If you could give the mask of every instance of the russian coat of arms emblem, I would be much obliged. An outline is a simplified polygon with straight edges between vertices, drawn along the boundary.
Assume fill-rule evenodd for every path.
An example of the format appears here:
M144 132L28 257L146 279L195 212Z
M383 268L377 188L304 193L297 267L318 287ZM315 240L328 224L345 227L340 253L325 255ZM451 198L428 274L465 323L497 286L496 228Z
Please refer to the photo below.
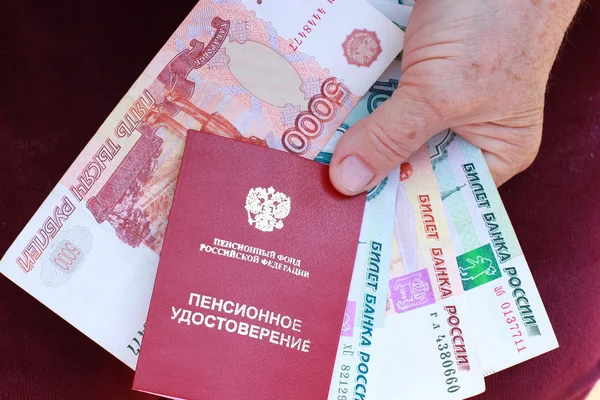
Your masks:
M245 205L248 215L248 221L250 225L263 232L271 232L275 229L283 229L283 219L289 215L291 205L290 198L283 193L275 191L274 187L264 188L259 187L250 189L247 195Z

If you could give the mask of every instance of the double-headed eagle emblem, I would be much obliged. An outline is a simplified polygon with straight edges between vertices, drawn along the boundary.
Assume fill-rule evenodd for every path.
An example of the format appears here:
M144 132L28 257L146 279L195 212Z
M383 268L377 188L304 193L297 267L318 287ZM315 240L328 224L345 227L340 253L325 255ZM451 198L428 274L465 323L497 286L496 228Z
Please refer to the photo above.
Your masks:
M271 232L275 229L281 229L283 226L283 219L289 215L291 205L289 197L280 192L276 192L272 186L267 189L258 187L259 188L252 188L248 193L246 199L245 208L248 214L248 222L257 229L264 232Z

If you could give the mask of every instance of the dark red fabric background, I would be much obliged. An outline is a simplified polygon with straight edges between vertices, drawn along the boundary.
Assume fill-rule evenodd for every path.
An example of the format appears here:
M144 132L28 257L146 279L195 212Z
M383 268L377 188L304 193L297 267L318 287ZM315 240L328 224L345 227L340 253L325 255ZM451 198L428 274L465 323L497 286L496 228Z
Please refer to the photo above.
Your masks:
M105 0L101 2L8 0L0 2L0 256L6 250L106 117L196 2L192 0L153 2L137 0ZM561 349L487 378L488 391L480 399L553 400L580 399L600 374L600 297L597 287L600 275L600 0L596 0L581 10L553 72L548 92L544 139L538 159L531 168L502 187L501 192L557 334ZM133 372L7 279L0 275L0 399L134 399L143 397L130 390Z

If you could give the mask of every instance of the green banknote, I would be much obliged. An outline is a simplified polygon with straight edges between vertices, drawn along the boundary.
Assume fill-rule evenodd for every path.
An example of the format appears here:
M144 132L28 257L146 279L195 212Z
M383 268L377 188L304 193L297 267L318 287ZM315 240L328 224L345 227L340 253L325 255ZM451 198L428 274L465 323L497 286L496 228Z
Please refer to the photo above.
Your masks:
M520 245L481 151L448 129L428 141L430 156L440 190L464 289L466 293L471 314L476 319L475 329L478 353L486 375L502 370L556 348L558 344L547 314Z

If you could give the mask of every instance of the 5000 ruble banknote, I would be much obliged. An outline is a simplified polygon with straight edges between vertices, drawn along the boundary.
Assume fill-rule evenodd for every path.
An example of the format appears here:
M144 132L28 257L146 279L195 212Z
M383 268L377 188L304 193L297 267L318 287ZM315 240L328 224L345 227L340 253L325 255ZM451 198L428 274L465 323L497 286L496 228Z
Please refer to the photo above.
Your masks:
M38 210L1 261L0 270L6 276L129 366L135 368L159 257L188 128L282 150L308 158L314 158L367 90L402 49L402 31L364 0L327 1L313 0L264 1L236 0L200 0L105 121Z

